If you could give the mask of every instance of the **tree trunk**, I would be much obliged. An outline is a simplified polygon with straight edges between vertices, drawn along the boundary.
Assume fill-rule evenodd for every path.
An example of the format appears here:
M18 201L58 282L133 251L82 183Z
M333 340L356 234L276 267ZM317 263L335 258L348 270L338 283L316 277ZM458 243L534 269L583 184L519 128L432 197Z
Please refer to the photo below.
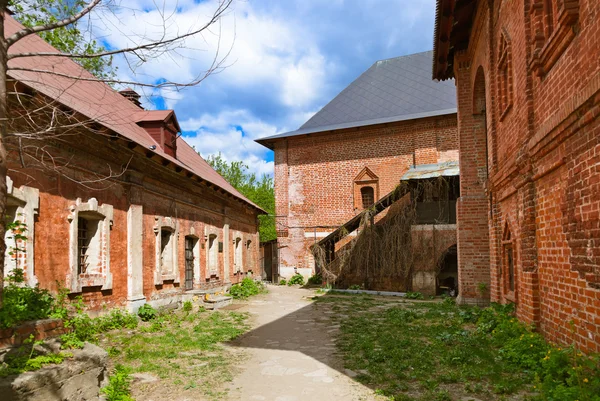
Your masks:
M6 178L7 174L7 154L5 144L7 135L8 113L7 73L7 54L8 50L4 30L4 18L7 7L8 0L0 0L0 309L3 305L4 272L5 266L4 262L6 245L5 240L6 223L5 218L7 194Z

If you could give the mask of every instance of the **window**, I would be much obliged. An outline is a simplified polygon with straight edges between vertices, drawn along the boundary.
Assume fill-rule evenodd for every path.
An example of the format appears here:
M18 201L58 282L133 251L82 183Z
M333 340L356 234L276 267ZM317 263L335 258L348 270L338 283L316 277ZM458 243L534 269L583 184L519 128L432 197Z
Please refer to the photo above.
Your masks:
M254 264L253 262L254 260L252 250L252 242L253 241L249 240L246 243L246 270L252 272L254 268Z
M354 178L354 191L353 195L354 199L354 207L356 211L363 210L371 207L378 200L379 192L379 179L367 166Z
M216 234L210 234L208 240L208 268L210 276L216 276L218 271L218 242Z
M361 187L361 192L362 208L365 209L370 208L374 203L374 189L371 187L363 187L362 189Z
M155 222L154 231L156 235L156 245L155 281L155 285L163 285L165 281L171 281L175 283L180 283L180 277L178 259L178 245L179 229L178 222L174 219L170 217L155 216Z
M243 263L242 259L243 249L242 239L240 237L236 237L234 241L234 271L237 273L243 271L242 263Z
M16 189L11 178L7 175L6 180L7 195L6 200L6 208L4 218L8 228L13 228L6 230L4 238L6 246L4 264L4 274L9 275L15 267L24 271L26 283L31 286L35 286L37 283L34 266L35 218L38 212L39 204L39 190L23 185Z
M542 76L549 72L552 67L558 60L576 36L576 30L574 29L579 19L579 0L532 0L530 4L530 27L532 40L531 45L532 49L531 53L530 68L536 71L538 76Z
M512 76L511 53L510 44L507 33L502 31L500 39L498 58L498 103L500 115L500 119L502 121L512 106Z
M99 227L99 220L93 216L87 217L82 217L81 214L78 218L78 236L77 240L78 244L78 261L77 270L78 274L94 274L101 270L101 251L100 247L102 242Z
M99 206L96 198L90 198L87 202L83 202L79 199L71 206L68 218L70 225L70 266L66 280L70 285L71 292L81 292L84 287L98 287L102 290L112 289L112 275L110 271L110 233L112 225L113 207L106 204Z
M503 271L504 293L505 298L516 303L516 291L517 287L516 282L515 256L514 241L508 223L505 226L502 243L503 247Z
M186 236L185 239L185 289L189 290L193 289L195 278L199 274L198 251L198 239L193 236Z
M173 242L174 244L173 236L173 232L168 228L161 228L161 251L160 256L161 270L163 275L167 275L172 274L174 270L173 259Z

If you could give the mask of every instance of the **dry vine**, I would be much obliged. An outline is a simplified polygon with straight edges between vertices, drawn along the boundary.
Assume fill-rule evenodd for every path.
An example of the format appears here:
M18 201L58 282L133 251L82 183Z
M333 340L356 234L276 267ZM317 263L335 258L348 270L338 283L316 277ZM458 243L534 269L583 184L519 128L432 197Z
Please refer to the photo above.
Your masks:
M433 179L423 180L403 181L395 190L401 197L390 206L384 216L375 215L375 209L368 210L363 216L362 221L355 237L351 239L347 236L336 244L335 259L326 265L326 252L323 245L317 245L312 249L317 265L322 267L321 271L324 278L335 287L342 288L358 285L365 289L399 291L411 291L413 271L421 267L430 268L433 263L436 275L440 272L445 250L436 250L436 230L434 225L433 231L415 230L414 226L418 224L417 207L418 202L437 204L440 215L434 220L444 221L444 214L448 209L449 181L443 177Z

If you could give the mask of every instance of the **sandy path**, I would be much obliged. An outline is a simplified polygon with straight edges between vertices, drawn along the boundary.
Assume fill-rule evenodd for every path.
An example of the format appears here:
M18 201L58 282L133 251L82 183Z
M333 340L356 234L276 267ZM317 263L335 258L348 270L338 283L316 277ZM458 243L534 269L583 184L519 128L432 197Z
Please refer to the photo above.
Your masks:
M233 379L228 400L251 401L316 401L325 400L329 401L376 400L373 391L349 378L355 373L344 369L335 354L334 335L339 328L333 325L328 317L332 312L314 305L309 298L314 294L310 291L296 288L269 286L269 294L250 299L247 305L238 310L251 313L254 329L236 341L232 346L241 348L248 357L241 366L242 372Z

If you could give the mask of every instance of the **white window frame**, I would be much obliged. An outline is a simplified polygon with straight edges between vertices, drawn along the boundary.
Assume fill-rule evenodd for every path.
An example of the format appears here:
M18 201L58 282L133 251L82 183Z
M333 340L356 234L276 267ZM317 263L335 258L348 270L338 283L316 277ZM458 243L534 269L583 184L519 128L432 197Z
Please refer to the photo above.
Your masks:
M27 238L24 245L24 258L19 258L15 261L8 253L13 242L10 240L6 242L7 248L5 255L5 265L4 272L5 276L11 273L15 266L25 271L26 281L29 286L33 286L37 285L38 281L35 275L34 263L35 217L39 211L39 189L30 187L24 185L18 188L14 187L12 179L6 176L7 194L6 207L16 207L15 217L13 221L20 220L25 224L26 230L24 234ZM5 242L8 237L12 237L12 233L7 231L5 234Z
M213 276L219 277L219 230L215 227L205 226L205 236L206 264L206 279L209 280ZM214 251L210 246L210 240L211 236L215 236L215 246ZM214 267L211 263L211 252L214 252L214 261L215 259Z
M179 228L178 220L169 217L155 216L154 232L156 237L155 242L155 285L163 285L165 281L172 281L175 283L180 283L180 272L178 260ZM168 231L171 233L169 250L171 263L170 267L163 265L162 234L163 231Z
M96 198L90 198L86 203L82 202L81 198L77 198L75 204L71 205L68 220L70 225L69 234L69 269L66 280L72 293L80 293L84 287L101 287L101 290L108 290L112 289L112 275L110 271L110 233L113 222L113 206L106 204L99 206ZM100 243L94 244L99 253L98 260L98 265L94 272L88 273L78 274L78 264L79 260L78 243L78 223L79 217L94 219L99 221L98 226L99 234L96 240Z

